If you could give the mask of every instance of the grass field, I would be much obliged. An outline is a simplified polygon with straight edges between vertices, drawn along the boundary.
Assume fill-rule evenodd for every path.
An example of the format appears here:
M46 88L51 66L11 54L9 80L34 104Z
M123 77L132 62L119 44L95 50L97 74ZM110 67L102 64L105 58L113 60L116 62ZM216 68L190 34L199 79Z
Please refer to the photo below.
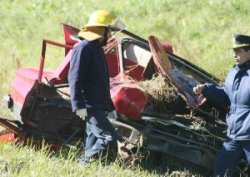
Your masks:
M122 166L117 162L110 164L95 162L87 165L83 167L79 166L76 159L77 156L75 151L71 150L66 152L51 153L46 146L43 147L38 151L31 147L15 146L12 144L0 144L0 173L1 177L43 177L47 176L52 177L77 177L75 176L84 177L100 176L107 177L126 177L130 176L137 177L143 176L147 177L148 176L153 177L158 175L156 174L145 171L138 167L131 168L127 168Z
M168 40L174 47L174 52L178 55L194 63L223 80L230 68L234 63L232 53L230 49L232 44L231 39L231 35L236 32L250 35L249 25L250 23L250 0L244 0L146 0L142 1L132 0L77 0L73 1L63 0L10 0L6 1L2 0L0 3L0 39L1 43L0 52L0 98L9 93L11 80L14 78L15 70L21 67L38 67L39 58L42 45L42 39L50 39L63 43L63 34L60 25L61 22L69 24L73 26L80 27L87 22L88 16L91 12L97 9L105 9L113 11L125 23L128 30L146 39L151 35L155 35L161 40ZM110 165L106 167L99 164L95 164L87 169L82 170L77 167L74 157L74 152L70 152L66 157L54 156L48 153L46 149L38 152L30 148L15 147L10 144L0 144L0 176L115 176L157 176L157 174L141 170L140 167L133 169L122 168L116 164ZM48 67L56 67L61 56L60 52L52 48L49 54ZM0 101L0 113L1 117L10 117L9 113Z

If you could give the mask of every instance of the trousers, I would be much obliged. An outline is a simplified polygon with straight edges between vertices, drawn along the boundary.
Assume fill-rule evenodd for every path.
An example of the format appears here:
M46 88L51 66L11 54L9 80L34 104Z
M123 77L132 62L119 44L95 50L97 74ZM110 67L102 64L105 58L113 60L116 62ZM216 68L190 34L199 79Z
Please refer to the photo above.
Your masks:
M102 158L105 155L111 154L116 154L117 152L117 134L115 130L110 122L106 116L105 111L100 109L94 108L88 108L87 112L88 116L86 118L86 137L85 150L84 159L87 160L91 158L92 158L96 159L100 157L101 154Z
M214 176L219 177L217 176L222 177L226 176L228 177L233 176L233 175L237 168L242 158L245 158L249 166L250 164L250 140L233 140L229 138L223 143L223 146L216 159L214 165Z

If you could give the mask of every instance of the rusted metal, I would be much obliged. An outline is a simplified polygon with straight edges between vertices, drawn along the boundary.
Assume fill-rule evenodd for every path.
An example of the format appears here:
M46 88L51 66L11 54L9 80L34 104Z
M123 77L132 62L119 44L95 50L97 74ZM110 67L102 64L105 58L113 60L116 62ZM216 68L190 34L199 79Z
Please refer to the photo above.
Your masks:
M49 44L60 47L68 49L72 49L73 47L74 46L62 44L54 41L44 39L42 42L42 49L40 57L40 61L39 68L38 78L37 78L40 83L42 78L43 73L44 63L45 59L46 49L47 44Z
M10 120L2 118L0 118L0 125L7 129L8 130L9 130L8 132L4 131L5 132L0 133L0 138L3 142L3 140L8 140L13 141L13 139L25 140L25 136L21 128L20 128L16 125L12 125L14 124L10 123Z

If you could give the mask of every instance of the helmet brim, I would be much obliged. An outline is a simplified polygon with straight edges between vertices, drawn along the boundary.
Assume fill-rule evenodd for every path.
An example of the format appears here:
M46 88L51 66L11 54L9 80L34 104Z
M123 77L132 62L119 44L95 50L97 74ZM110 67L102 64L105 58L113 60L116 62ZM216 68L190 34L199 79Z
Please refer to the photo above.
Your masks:
M236 43L235 46L234 44L232 48L235 49L245 47L250 46L250 44L239 44L237 45Z
M89 27L84 29L83 29L78 33L78 37L84 38L85 39L89 41L91 41L99 39L102 37L103 37L105 30L104 28Z

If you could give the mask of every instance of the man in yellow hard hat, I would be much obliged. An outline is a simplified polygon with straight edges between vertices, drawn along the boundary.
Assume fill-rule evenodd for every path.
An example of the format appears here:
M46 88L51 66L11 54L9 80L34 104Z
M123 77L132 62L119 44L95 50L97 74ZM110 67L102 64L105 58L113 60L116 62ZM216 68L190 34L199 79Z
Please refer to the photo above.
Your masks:
M114 107L111 98L110 92L108 68L102 46L105 45L108 39L111 35L111 30L117 30L115 23L117 19L111 12L104 10L97 10L90 15L88 22L81 30L78 35L80 42L74 47L70 64L69 77L70 93L72 108L73 112L86 122L86 130L87 138L86 136L85 154L80 159L80 163L88 162L91 160L99 158L117 151L117 135L112 125L106 116L105 112L114 111Z

